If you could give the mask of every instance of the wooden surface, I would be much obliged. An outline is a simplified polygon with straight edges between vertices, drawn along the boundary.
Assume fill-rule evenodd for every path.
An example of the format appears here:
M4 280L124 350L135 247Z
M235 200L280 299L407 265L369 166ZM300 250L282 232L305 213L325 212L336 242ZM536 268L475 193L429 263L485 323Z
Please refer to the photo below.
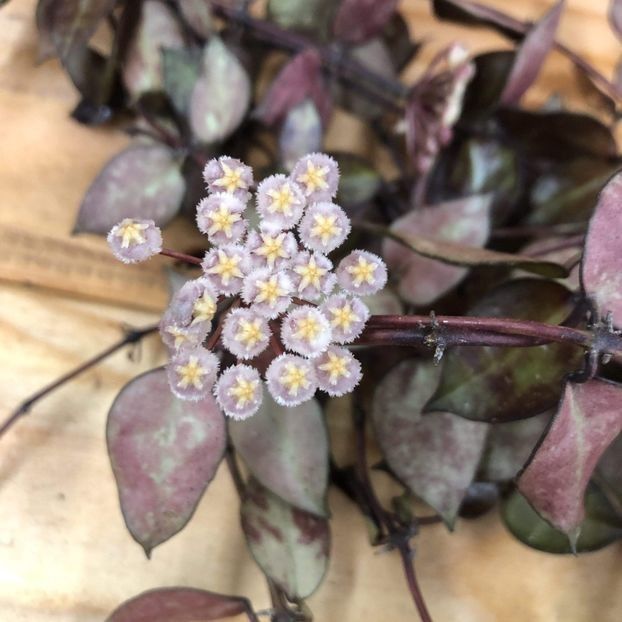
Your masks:
M162 362L164 354L155 337L144 342L137 362L121 353L41 403L0 444L0 620L6 622L100 622L118 603L145 589L165 585L188 585L249 596L259 609L269 604L261 575L249 557L238 528L237 499L225 469L220 470L187 530L157 549L149 562L124 529L103 439L106 411L119 388L131 377ZM34 236L33 248L40 249L45 237L67 248L76 261L75 248L99 258L101 269L113 269L101 255L104 245L100 239L69 237L79 199L102 163L127 142L122 133L82 128L67 117L76 97L54 61L35 67L36 43L33 21L34 0L12 0L0 13L0 128L0 237L3 255L16 252L15 240ZM613 622L622 619L622 545L576 559L536 553L515 541L492 515L474 522L461 521L452 536L439 526L427 527L417 541L417 570L435 622L584 622ZM0 413L2 417L35 390L118 338L121 324L145 325L157 319L153 311L164 298L164 278L152 265L145 274L159 283L146 306L135 298L145 297L120 287L114 295L96 282L98 269L63 280L45 272L50 266L33 266L31 274L3 256L0 267L0 309ZM395 554L374 554L367 542L364 522L339 493L331 493L333 556L325 584L309 601L318 621L351 622L363 620L393 622L416 619ZM609 73L621 49L604 21L606 0L570 0L560 37L588 55ZM402 3L418 36L439 32L422 0ZM440 32L444 41L460 36L478 50L495 48L499 40L492 35L445 26ZM537 17L552 3L548 0L496 1L522 17ZM348 438L339 432L346 424L337 412L330 414L331 429L340 455L348 453ZM563 84L568 77L566 65L558 59L547 65L546 84ZM166 234L175 241L190 232L181 223Z

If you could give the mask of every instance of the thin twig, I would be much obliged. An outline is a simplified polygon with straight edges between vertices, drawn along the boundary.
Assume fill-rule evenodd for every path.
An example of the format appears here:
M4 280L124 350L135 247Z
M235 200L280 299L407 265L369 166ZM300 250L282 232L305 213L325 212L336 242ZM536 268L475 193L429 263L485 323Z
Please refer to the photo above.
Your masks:
M167 256L190 264L197 265L201 265L202 261L200 258L180 252L172 250L167 248L163 248L160 252L161 255Z
M86 361L35 393L21 404L4 422L0 427L0 437L2 437L20 418L28 413L37 402L79 375L98 364L119 350L128 345L137 343L146 336L158 330L158 324L139 329L134 329L126 332L125 336L117 342L90 359Z

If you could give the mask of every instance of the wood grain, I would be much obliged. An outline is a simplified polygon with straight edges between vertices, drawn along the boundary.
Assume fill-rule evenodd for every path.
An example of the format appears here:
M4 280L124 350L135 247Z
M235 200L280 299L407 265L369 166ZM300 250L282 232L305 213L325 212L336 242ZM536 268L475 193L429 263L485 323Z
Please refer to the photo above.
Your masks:
M0 443L0 621L14 622L101 622L118 603L145 589L163 585L188 585L249 596L259 609L269 603L261 575L247 553L238 528L238 502L226 471L219 472L187 529L154 552L149 562L124 529L104 442L105 414L117 391L129 378L165 360L156 336L145 341L134 361L121 352L42 403ZM3 134L0 143L0 242L5 252L18 238L34 248L61 243L78 264L80 252L90 254L109 269L101 239L69 236L81 195L101 165L128 142L121 132L83 128L67 118L76 96L54 61L36 66L36 40L33 24L34 0L12 0L0 12L0 116ZM417 571L435 622L585 622L618 622L622 608L622 568L620 544L580 558L550 556L532 551L508 536L495 514L474 522L462 521L452 536L441 527L427 527L417 541ZM0 364L0 416L4 416L30 393L117 339L123 322L143 326L155 320L165 286L146 303L131 301L145 292L94 292L88 278L76 278L70 288L50 281L45 264L36 278L4 258L0 262ZM416 619L395 554L376 555L368 545L364 521L341 494L334 492L329 497L333 518L333 557L325 584L308 602L320 622L400 621ZM604 20L606 1L570 0L560 36L590 57L605 71L611 71L620 49ZM437 25L430 17L426 1L412 0L402 4L416 35L449 41L459 37L478 49L491 49L500 43L491 33ZM331 433L341 461L353 452L347 423L337 408L329 414ZM495 0L521 17L533 18L543 13L552 2L533 0L517 3ZM557 57L547 68L544 87L566 83L568 66ZM166 233L166 244L191 244L195 233L185 223L178 223ZM377 476L385 497L391 493L386 479ZM127 288L136 277L127 272ZM330 139L338 142L338 127Z

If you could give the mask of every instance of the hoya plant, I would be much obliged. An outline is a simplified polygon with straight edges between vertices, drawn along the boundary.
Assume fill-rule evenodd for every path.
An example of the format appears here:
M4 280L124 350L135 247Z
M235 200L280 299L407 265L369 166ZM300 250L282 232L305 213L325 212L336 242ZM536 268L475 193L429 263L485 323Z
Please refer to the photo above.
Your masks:
M106 235L113 257L130 264L161 255L171 258L171 298L157 325L129 330L119 342L27 400L0 429L3 434L44 395L117 350L159 330L167 363L133 379L121 390L108 412L106 438L125 524L146 555L183 530L219 469L228 469L240 496L240 531L267 581L270 604L182 585L139 594L111 613L108 622L191 622L239 616L285 621L313 619L305 599L319 588L331 555L329 486L337 487L360 511L369 527L370 545L399 554L415 610L423 622L433 619L417 582L413 553L428 524L443 523L450 532L457 521L497 510L510 533L526 545L551 554L583 554L622 539L622 165L614 135L622 94L619 77L610 79L556 37L564 0L532 24L468 0L433 0L430 7L439 19L496 30L515 47L474 56L458 41L424 56L433 43L416 40L393 0L270 0L266 3L200 0L39 0L36 17L43 57L57 56L81 95L72 115L77 122L126 130L136 141L108 162L88 189L76 218L75 233ZM582 93L586 109L573 109L559 92L535 107L529 92L550 52L563 56L575 72L567 81ZM352 463L338 461L324 421L330 409L349 422ZM165 248L166 226L174 217L191 219L202 235ZM352 150L342 129L353 118L369 149ZM387 503L377 494L378 471L400 491ZM608 13L613 31L622 38L622 3L613 0ZM383 459L371 460L369 445L376 445Z

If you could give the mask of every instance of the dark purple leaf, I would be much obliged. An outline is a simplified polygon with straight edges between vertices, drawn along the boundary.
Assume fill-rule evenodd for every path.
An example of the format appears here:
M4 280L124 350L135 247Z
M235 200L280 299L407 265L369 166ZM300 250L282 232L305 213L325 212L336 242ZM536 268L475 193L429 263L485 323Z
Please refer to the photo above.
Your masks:
M315 49L310 48L294 56L281 70L274 80L256 111L257 116L266 124L271 125L281 121L290 110L308 98L312 101L320 114L323 123L326 127L329 120L332 108L331 96L326 87L322 73L322 62L319 52Z
M499 111L498 118L503 132L510 138L516 149L529 159L542 158L549 158L554 161L567 161L582 156L589 156L605 159L616 159L618 151L616 142L610 128L591 116L566 112L538 112L515 109L504 109Z
M380 35L389 53L393 63L394 70L399 73L415 56L421 47L421 43L411 40L409 28L405 19L396 11L386 25Z
M354 46L349 49L350 58L370 71L381 75L388 80L398 79L389 50L382 38L376 37L362 44ZM335 96L339 104L355 114L366 119L375 119L381 117L387 110L378 103L360 95L353 89L339 86L335 83L334 88Z
M506 526L515 537L526 545L538 550L558 554L580 553L598 550L617 540L622 539L622 522L616 514L601 490L595 484L589 484L585 498L585 518L581 524L579 537L573 549L566 535L553 527L536 513L527 500L516 490L502 504L501 515Z
M55 54L64 59L70 55L74 49L84 47L95 31L102 18L111 12L116 0L40 0L37 6L36 19L40 37L40 54L44 59Z
M618 172L607 184L600 194L595 211L589 223L581 269L581 279L585 292L592 300L602 317L609 315L615 326L622 327L622 234L620 212L622 201L622 172Z
M395 13L398 2L397 0L343 0L338 9L333 26L334 36L347 43L354 44L361 43L378 34L382 31Z
M505 105L516 105L538 76L545 60L554 45L556 32L565 4L565 0L559 0L554 6L540 21L536 23L526 35L517 52L513 66L504 89L500 98L501 103Z
M339 164L340 180L337 200L340 205L351 206L361 205L372 199L381 186L382 180L377 170L366 159L351 153L340 152L332 154Z
M475 481L471 483L466 492L459 510L459 516L462 518L472 519L477 518L487 513L496 505L499 498L499 488L497 484L488 482Z
M422 418L422 409L437 385L441 370L430 361L406 360L391 370L377 387L372 406L372 417L378 442L389 467L410 489L438 512L448 526L452 528L462 500L475 474L483 449L488 427L484 423L473 422L445 412L434 412Z
M75 232L85 232L105 234L116 224L124 218L152 219L159 225L163 225L170 221L179 210L184 191L184 181L175 155L169 148L159 145L145 145L126 149L109 161L92 183L82 202L75 227Z
M108 416L106 434L109 453L119 492L121 507L126 524L132 536L144 549L148 557L154 547L164 542L180 531L187 524L207 486L214 476L224 454L226 443L225 419L211 395L197 402L180 401L171 394L164 368L159 368L139 376L125 386L114 401Z
M611 26L618 38L622 39L622 0L609 0L608 18Z
M532 273L553 278L567 277L568 272L563 266L547 261L522 255L506 253L491 250L423 236L392 229L385 229L381 227L367 226L370 230L398 242L418 255L456 266L496 266L517 267Z
M204 48L203 55L202 70L193 90L190 102L190 125L195 135L201 140L207 143L220 141L228 137L241 123L249 106L251 95L251 84L247 73L236 57L218 37L212 37Z
M484 123L497 109L500 97L512 68L516 54L512 51L504 50L477 55L473 60L475 67L475 74L467 86L463 102L462 120L470 124Z
M580 525L585 516L583 501L587 485L601 455L622 429L622 386L599 380L591 380L582 384L567 383L559 409L546 435L518 480L518 488L540 515L569 537L574 544L579 534Z
M549 423L552 415L547 412L528 419L506 423L491 425L489 431L483 458L478 473L478 478L490 481L501 482L512 480L524 466Z
M559 400L565 376L581 366L582 350L568 344L551 344L526 348L480 347L457 347L450 350L445 356L440 385L426 407L426 411L448 411L476 421L503 422L532 417L554 407ZM557 283L536 279L519 279L504 283L488 293L467 315L507 317L557 324L566 320L574 306L572 293Z
M330 537L329 524L327 520L304 511L289 504L251 478L247 486L246 495L241 507L242 525L250 551L264 573L286 592L287 596L292 600L307 597L315 591L324 577L328 563L330 547Z
M107 618L106 622L204 622L247 614L249 620L253 620L252 609L249 601L241 597L224 595L198 589L182 587L171 587L151 590L144 592L122 604Z
M326 493L328 477L328 437L321 410L317 402L312 400L293 408L280 406L266 393L261 407L257 414L244 421L230 421L229 430L233 444L254 476L266 487L294 506L321 516L327 516Z
M461 243L473 247L483 247L487 241L490 231L490 210L492 195L476 195L438 205L416 209L391 223L391 230L402 236L424 236L431 239ZM382 252L393 277L399 279L399 292L403 299L416 305L428 305L446 293L464 278L468 271L466 268L448 265L439 261L418 255L402 244L390 239L384 239Z
M289 110L281 127L279 135L279 149L281 163L285 169L291 171L298 160L303 156L309 153L313 153L321 150L323 136L322 125L322 120L315 105L311 99L306 99Z
M530 190L530 201L532 209L526 223L539 225L586 222L594 211L600 192L611 177L619 168L618 162L590 157L578 157L566 162L557 160L552 163L547 163L546 168L536 179Z
M177 0L182 16L190 28L201 37L208 38L212 33L213 28L211 10L209 4L206 0Z
M134 99L147 92L161 90L163 82L162 69L162 58L161 49L166 48L178 49L184 47L184 39L181 26L174 12L165 4L157 0L146 0L143 4L137 30L128 48L123 66L123 79L126 87Z

